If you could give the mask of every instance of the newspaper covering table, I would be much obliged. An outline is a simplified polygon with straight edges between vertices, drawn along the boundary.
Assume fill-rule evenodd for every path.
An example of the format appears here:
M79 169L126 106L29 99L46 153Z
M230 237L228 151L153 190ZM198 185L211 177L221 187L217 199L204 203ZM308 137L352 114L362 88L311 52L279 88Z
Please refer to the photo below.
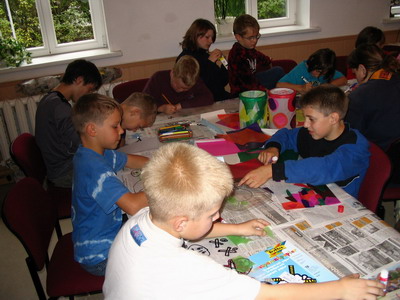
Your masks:
M359 202L335 184L326 185L341 202L334 205L326 205L309 208L286 210L282 204L287 201L287 190L293 189L293 184L282 182L275 182L271 180L260 188L256 189L245 187L235 187L234 195L237 201L233 204L226 200L221 212L222 222L233 223L239 223L256 218L266 219L271 225L272 234L262 237L244 237L240 239L229 237L223 237L203 240L195 243L187 242L188 249L207 255L228 268L234 268L233 259L238 256L247 257L273 246L283 241L289 241L316 260L339 278L358 272L362 278L376 278L382 269L388 269L395 273L394 277L399 278L390 281L388 291L396 290L400 287L400 235L397 231L366 208ZM196 125L200 120L199 110L193 116L191 110L187 110L180 115L173 117L163 116L150 128L146 129L140 133L147 144L141 147L142 141L136 142L134 136L130 138L130 144L120 149L125 152L139 154L151 157L151 153L161 145L156 134L158 128L166 124L184 121L191 122L195 138L210 138L216 133L205 126ZM140 178L140 170L124 170L118 174L131 192L140 192L143 188ZM231 107L227 112L236 111L238 102L229 100ZM397 299L397 290L386 295L385 299ZM214 106L203 108L204 112L219 108ZM344 206L343 212L338 211L339 204Z

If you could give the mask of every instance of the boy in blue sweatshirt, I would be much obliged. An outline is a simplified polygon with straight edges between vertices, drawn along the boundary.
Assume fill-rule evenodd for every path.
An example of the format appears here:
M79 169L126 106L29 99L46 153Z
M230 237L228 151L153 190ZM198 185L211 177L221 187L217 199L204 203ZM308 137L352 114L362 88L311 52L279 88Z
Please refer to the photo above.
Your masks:
M279 130L264 146L266 150L260 153L258 158L264 165L250 172L240 181L239 185L245 184L254 188L259 187L271 178L276 181L284 180L293 183L308 183L314 185L319 185L331 183L336 183L352 196L357 198L359 189L369 165L369 144L365 137L356 130L350 128L343 120L348 108L348 99L341 89L332 85L322 85L311 90L303 96L299 104L305 117L304 127L289 130L285 129ZM290 160L283 162L276 162L278 156L286 150L294 150L303 159L297 160Z

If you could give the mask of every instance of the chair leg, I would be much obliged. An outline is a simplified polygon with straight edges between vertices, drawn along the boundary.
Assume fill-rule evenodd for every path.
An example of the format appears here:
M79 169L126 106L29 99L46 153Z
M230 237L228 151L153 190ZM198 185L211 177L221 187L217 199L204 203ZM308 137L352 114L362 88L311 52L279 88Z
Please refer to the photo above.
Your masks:
M57 221L57 222L55 226L56 233L59 240L62 236L63 236L60 224L58 220Z
M44 290L37 272L33 262L28 256L26 259L26 261L27 265L33 282L37 293L40 300L47 300L47 296L45 294Z
M383 220L384 220L385 214L385 209L383 205L381 204L383 203L379 203L377 208L376 211L376 215Z

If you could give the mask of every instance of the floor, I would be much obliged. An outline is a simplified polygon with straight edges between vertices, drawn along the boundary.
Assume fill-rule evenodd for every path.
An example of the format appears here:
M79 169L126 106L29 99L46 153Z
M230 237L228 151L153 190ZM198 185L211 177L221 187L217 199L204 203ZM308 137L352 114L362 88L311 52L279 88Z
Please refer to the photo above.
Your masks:
M8 300L19 299L30 300L37 299L37 295L33 284L25 263L26 252L18 240L9 231L4 224L2 220L0 220L0 235L1 239L0 246L0 300ZM385 219L389 224L394 225L394 218L390 212L393 211L393 203L391 202L385 204L386 214ZM67 233L71 231L72 227L70 219L62 220L61 223L63 233ZM103 299L103 294L96 294L96 295L77 297L75 298L79 300L98 300ZM0 204L2 205L3 199L11 185L2 185L0 188ZM42 271L40 275L42 282L45 282L45 271ZM52 241L53 246L56 239L54 234Z
M30 300L37 300L38 298L28 270L25 262L26 254L25 250L21 244L17 239L7 228L0 218L0 238L1 236L0 249L0 300L15 300L19 299ZM62 233L67 233L72 231L71 219L61 220ZM102 294L95 294L95 295L76 297L74 298L78 300L100 300L104 298ZM3 199L11 185L2 185L0 188L0 203L2 208ZM45 271L42 271L39 275L43 283L45 283ZM51 245L55 246L56 236L54 233ZM69 299L67 298L59 298L62 299Z

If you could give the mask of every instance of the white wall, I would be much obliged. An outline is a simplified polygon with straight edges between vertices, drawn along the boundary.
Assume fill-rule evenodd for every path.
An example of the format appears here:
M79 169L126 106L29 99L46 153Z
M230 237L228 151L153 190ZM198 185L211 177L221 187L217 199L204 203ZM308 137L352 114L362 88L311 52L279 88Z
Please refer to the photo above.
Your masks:
M114 50L121 50L123 55L119 57L92 60L99 67L177 56L181 50L179 44L186 30L196 18L205 18L213 21L213 0L103 0L110 47ZM384 30L391 30L400 29L400 23L390 24L382 24L383 19L389 17L389 0L299 0L309 2L311 9L311 26L319 27L320 31L316 32L267 37L260 40L258 45L275 44L357 34L364 27L370 25L378 27ZM0 82L37 77L57 73L62 73L65 69L65 63L61 65L7 74L0 74ZM223 50L229 50L234 40L221 43L217 41L216 46Z
M213 20L213 0L149 0L145 1L133 0L104 0L109 38L112 49L122 49L123 57L110 60L110 63L126 63L152 59L177 56L180 52L179 44L185 32L194 19L201 17ZM259 45L274 44L357 34L364 27L370 25L386 30L400 29L400 24L382 24L382 19L389 17L389 0L310 0L311 14L311 26L320 27L321 31L317 32L278 36L260 39ZM222 50L229 49L234 42L225 42L218 45ZM303 2L309 0L298 0Z

